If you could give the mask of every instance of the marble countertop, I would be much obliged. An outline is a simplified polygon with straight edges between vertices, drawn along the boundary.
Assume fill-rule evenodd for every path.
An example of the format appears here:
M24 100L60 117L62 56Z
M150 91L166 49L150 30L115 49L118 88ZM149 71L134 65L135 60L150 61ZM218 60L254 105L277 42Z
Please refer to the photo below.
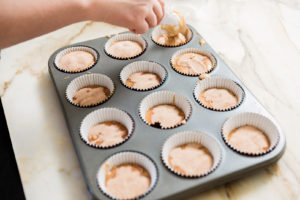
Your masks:
M300 137L299 133L300 125L300 77L300 2L296 0L233 0L229 1L219 0L168 0L166 3L169 10L177 9L185 13L186 21L197 29L206 40L225 61L274 117L278 121L287 137L287 148L285 154L279 162L250 176L215 188L200 194L190 199L237 199L241 200L252 199L300 199L300 162L299 145ZM47 62L50 55L58 48L74 43L124 31L124 29L106 24L87 21L71 25L59 30L3 50L1 54L0 66L0 92L15 154L26 196L29 199L88 199L88 195L71 140L68 133L63 115L48 72Z

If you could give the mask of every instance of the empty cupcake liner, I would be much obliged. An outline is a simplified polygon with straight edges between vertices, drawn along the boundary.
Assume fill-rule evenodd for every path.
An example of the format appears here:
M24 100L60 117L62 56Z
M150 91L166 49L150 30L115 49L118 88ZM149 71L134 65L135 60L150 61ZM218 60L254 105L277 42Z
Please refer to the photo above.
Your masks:
M104 50L107 55L113 58L121 60L126 60L135 58L143 54L145 51L147 47L147 43L145 39L141 36L136 34L129 33L125 33L123 34L119 34L112 37L107 41L104 47ZM129 41L133 41L138 42L141 46L142 44L143 51L140 53L134 56L130 57L118 57L111 54L110 54L108 50L112 43L116 41L126 41L124 40Z
M278 127L268 118L260 114L248 112L244 112L246 113L241 113L234 116L228 119L223 125L221 133L224 140L228 147L241 154L249 156L261 156L266 154L272 151L277 145L279 141L280 137L280 135ZM257 153L251 153L242 151L238 149L231 145L227 139L228 135L235 129L245 125L251 125L259 129L265 133L269 139L270 143L270 148L267 150L263 152Z
M57 53L54 59L54 66L59 70L63 72L72 74L77 73L79 73L90 69L95 66L98 61L100 56L99 55L98 51L93 48L86 46L81 45L79 46L70 46L65 48ZM77 71L68 71L64 69L60 68L58 63L61 57L66 54L73 51L85 51L90 53L94 56L95 60L94 64L93 64L85 69Z
M177 51L173 54L170 60L170 63L172 67L177 73L188 76L198 76L205 73L207 74L211 72L215 69L217 65L217 61L215 57L210 53L201 49L195 48L188 48ZM191 74L185 73L180 71L175 68L174 63L176 62L176 58L181 55L187 53L194 53L204 55L208 57L209 57L212 62L212 66L213 65L211 69L203 73L195 74Z
M115 88L113 81L107 76L103 74L87 74L80 76L71 81L67 87L66 90L65 94L68 101L72 104L79 107L91 107L102 104L110 99L110 97L114 94ZM83 106L75 103L72 98L75 92L82 88L91 85L98 85L103 86L109 89L110 90L110 94L104 101L88 106Z
M122 110L115 108L103 108L94 111L90 113L82 120L80 128L80 136L83 141L90 146L97 148L103 149L110 148L117 146L124 143L126 141L132 136L135 126L133 118L126 112ZM106 122L107 121L115 121L120 123L126 127L128 131L128 134L126 138L121 142L113 145L107 146L100 146L93 144L90 143L88 139L88 134L91 128L96 125L102 122Z
M134 199L140 199L144 197L150 193L153 189L157 183L158 179L158 170L156 165L152 159L150 157L143 153L134 151L123 151L116 153L111 156L103 162L99 169L97 176L97 182L100 190L107 196L112 199L118 199L109 193L107 189L105 184L106 180L106 173L108 169L109 171L112 167L117 166L123 164L136 164L141 166L148 171L149 174L151 178L151 183L149 188L147 192L137 197L133 198Z
M164 83L167 78L167 72L165 68L161 65L155 62L149 61L136 61L125 66L122 70L120 74L120 80L123 85L128 88L132 90L139 91L147 91L152 90L159 87ZM158 85L157 86L146 89L140 89L131 87L125 84L129 76L133 73L135 73L136 72L149 72L157 74L160 78L161 79L161 83Z
M186 37L186 42L183 43L179 45L168 45L162 44L157 42L158 37L162 35L163 34L161 29L160 26L158 26L154 28L152 32L151 37L152 41L156 44L163 47L177 47L182 46L186 44L191 41L191 40L193 36L193 32L188 27L188 33ZM182 34L186 35L183 33L182 33Z
M231 80L226 78L216 77L211 77L198 82L195 87L193 93L195 100L202 106L208 109L215 111L229 111L234 109L240 106L242 103L245 97L245 93L243 88L237 83ZM238 104L230 108L226 109L218 109L209 107L203 104L199 99L201 92L210 88L224 88L229 90L235 94L235 95L238 99Z
M145 97L141 102L139 106L139 114L141 119L148 125L154 127L146 121L146 112L153 107L157 105L164 104L169 104L174 105L181 109L184 113L185 115L185 119L182 123L175 126L166 128L162 127L159 128L164 129L171 129L182 125L186 123L191 115L192 111L192 107L190 102L183 96L171 91L158 91L153 93L152 93Z
M217 141L217 140L210 136L206 134L202 133L198 131L185 131L174 134L167 139L163 145L161 153L161 157L164 164L169 170L177 175L188 178L197 178L205 176L211 173L218 167L221 162L222 158L222 151L220 145ZM213 157L214 163L211 169L208 171L202 174L196 175L186 175L176 171L169 165L168 158L170 151L174 148L181 145L187 144L188 143L198 143L202 145L207 148Z

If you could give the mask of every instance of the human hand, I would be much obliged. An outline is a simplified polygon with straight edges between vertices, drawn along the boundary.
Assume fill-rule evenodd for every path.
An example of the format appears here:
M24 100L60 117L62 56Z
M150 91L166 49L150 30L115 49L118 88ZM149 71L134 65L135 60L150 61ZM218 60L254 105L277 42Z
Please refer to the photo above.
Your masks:
M88 6L87 12L90 12L90 20L101 21L115 25L121 26L127 28L132 32L139 34L147 32L150 28L154 27L159 24L162 19L164 15L164 4L163 0L91 0L94 2Z

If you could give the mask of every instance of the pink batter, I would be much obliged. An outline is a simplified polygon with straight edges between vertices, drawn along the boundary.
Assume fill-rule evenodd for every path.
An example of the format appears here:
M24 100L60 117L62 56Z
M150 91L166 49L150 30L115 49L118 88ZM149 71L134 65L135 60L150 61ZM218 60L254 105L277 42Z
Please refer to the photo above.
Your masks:
M234 130L228 135L228 139L227 139L230 144L237 149L243 152L250 153L258 153L263 152L269 149L270 147L270 142L266 134L257 128L253 126L249 125L245 125L238 128Z
M186 175L200 175L207 172L212 168L213 164L213 158L209 151L203 146L201 144L195 143L187 143L187 144L176 147L171 150L169 154L168 159L169 164L173 169L181 174Z
M109 193L110 194L114 197L118 198L119 199L132 199L137 197L147 192L150 187L151 181L151 179L149 173L142 167L138 165L134 164L124 164L117 166L108 171L106 175L106 187Z
M65 70L69 72L76 72L84 70L88 68L94 64L96 59L95 58L92 54L86 51L78 50L74 51L72 51L62 56L58 61L58 67Z

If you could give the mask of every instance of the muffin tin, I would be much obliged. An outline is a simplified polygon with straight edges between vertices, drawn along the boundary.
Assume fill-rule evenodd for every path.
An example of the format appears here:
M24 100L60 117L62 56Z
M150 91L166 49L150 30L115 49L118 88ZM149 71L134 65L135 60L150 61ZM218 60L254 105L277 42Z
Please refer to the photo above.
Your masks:
M107 55L104 49L106 43L109 39L105 37L83 42L69 46L70 47L83 46L90 47L97 51L99 58L95 65L85 71L77 73L67 73L56 68L55 63L56 55L67 47L58 50L48 59L49 71L62 107L64 115L73 144L75 148L91 199L110 199L99 187L97 176L100 166L111 156L123 151L138 152L150 158L157 168L157 178L156 183L147 194L139 197L143 199L182 199L208 189L241 177L253 171L267 166L278 160L283 154L285 147L285 137L281 130L270 114L264 108L211 47L207 43L200 45L201 36L193 27L188 26L192 32L192 39L187 44L177 47L163 47L154 43L151 37L152 30L142 36L148 44L145 50L140 56L126 60L117 59ZM244 90L243 100L239 106L229 111L215 111L202 106L194 99L194 89L196 85L200 81L198 77L193 77L180 74L175 71L170 64L170 60L174 53L187 48L197 48L212 54L216 60L216 67L210 73L210 77L221 77L233 80ZM183 131L195 131L203 133L211 137L217 142L221 152L221 160L212 172L204 176L191 178L183 177L174 173L165 166L162 160L162 149L165 142L170 136ZM234 116L248 112L259 113L271 120L277 128L279 133L279 139L275 146L263 155L255 156L245 155L235 151L226 144L222 135L222 127L225 121ZM122 144L106 149L96 148L85 143L80 136L80 129L83 119L92 112L103 108L116 108L124 111L132 117L134 128L132 135ZM142 100L148 95L160 91L171 91L183 96L191 103L192 112L185 124L171 129L161 129L149 126L140 118L139 107ZM66 97L66 89L70 82L81 75L99 73L106 75L113 81L115 88L114 94L104 104L84 108L71 104ZM163 66L167 73L166 78L160 86L152 90L146 91L140 91L132 90L121 83L120 74L123 67L135 61L153 61Z

